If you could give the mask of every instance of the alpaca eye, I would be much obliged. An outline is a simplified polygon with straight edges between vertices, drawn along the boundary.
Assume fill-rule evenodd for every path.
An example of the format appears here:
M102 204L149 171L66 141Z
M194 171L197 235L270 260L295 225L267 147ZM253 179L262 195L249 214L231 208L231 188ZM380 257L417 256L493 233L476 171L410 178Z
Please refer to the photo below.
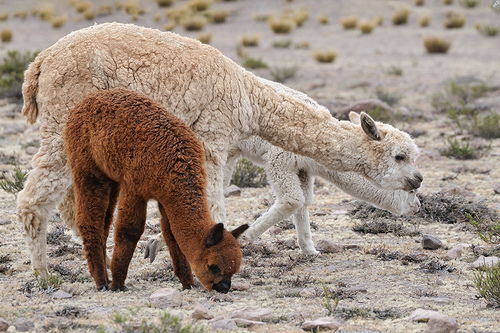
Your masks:
M209 265L208 268L213 274L220 274L221 272L220 268L216 265Z
M399 161L404 161L405 159L405 155L399 154L395 156L396 161L401 162Z

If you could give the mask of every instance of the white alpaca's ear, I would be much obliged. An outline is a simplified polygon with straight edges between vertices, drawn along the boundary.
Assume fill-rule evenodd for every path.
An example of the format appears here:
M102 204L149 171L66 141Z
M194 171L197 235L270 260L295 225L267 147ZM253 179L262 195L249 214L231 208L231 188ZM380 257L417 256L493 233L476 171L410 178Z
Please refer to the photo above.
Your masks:
M361 126L365 133L373 140L380 141L383 137L377 126L374 121L369 115L364 112L361 112L360 117L361 122Z
M360 123L360 118L359 114L353 111L350 111L349 114L349 118L351 122L357 125L361 124Z

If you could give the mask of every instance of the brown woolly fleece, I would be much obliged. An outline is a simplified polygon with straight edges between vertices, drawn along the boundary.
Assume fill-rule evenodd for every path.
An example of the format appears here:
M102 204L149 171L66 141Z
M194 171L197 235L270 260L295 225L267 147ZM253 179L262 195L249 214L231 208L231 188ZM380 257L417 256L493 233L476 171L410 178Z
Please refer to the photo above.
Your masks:
M89 95L70 112L64 134L66 151L73 178L76 200L76 224L82 237L89 269L98 289L109 289L109 282L106 267L106 241L117 201L118 205L118 216L115 226L115 246L110 267L112 276L111 290L127 290L124 285L128 268L138 241L144 230L148 199L157 199L161 215L161 228L173 262L174 272L186 289L194 285L191 267L200 281L208 289L226 292L230 289L231 276L239 270L242 256L237 238L248 226L244 225L231 232L226 231L222 223L214 223L209 213L206 197L206 177L204 152L201 143L191 129L157 102L142 94L119 88L95 92Z

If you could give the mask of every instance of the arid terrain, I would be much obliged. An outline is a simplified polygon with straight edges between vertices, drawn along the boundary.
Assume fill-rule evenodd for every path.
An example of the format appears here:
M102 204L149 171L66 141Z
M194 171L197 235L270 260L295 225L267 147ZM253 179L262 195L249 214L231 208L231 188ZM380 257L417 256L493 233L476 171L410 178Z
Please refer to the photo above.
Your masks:
M182 325L193 324L210 332L223 323L235 331L301 332L303 322L331 316L341 325L337 332L425 332L428 323L409 319L416 309L433 310L455 319L460 332L500 333L500 311L481 298L474 283L475 270L470 266L481 255L499 256L499 231L482 238L473 222L499 226L500 192L500 138L480 139L473 133L471 117L459 123L445 112L461 96L466 104L455 106L462 110L474 110L480 115L500 112L500 36L485 36L476 29L476 24L500 27L500 13L490 7L491 1L483 0L476 8L465 8L456 0L449 6L439 0L427 0L423 6L416 6L414 1L352 0L239 0L214 2L208 10L226 10L228 15L224 23L209 23L200 31L188 31L179 25L173 28L174 32L195 38L211 33L210 44L241 65L248 60L265 62L269 68L247 69L269 79L276 79L280 73L297 71L283 83L307 94L330 109L333 115L344 117L343 109L357 101L378 98L392 104L389 113L379 112L380 119L412 134L422 151L417 163L425 179L419 192L423 210L414 217L396 217L379 210L373 210L321 179L317 179L314 204L310 208L314 243L334 242L338 246L313 257L303 256L296 244L296 233L290 220L282 222L251 245L242 241L244 258L241 271L232 278L237 288L224 295L202 289L182 291L180 282L174 277L167 249L161 250L153 263L143 258L146 241L159 231L159 215L154 202L150 203L146 230L133 258L127 280L129 291L122 293L96 292L81 248L55 210L49 228L49 263L53 278L46 287L31 271L22 228L16 219L16 196L0 189L0 317L10 325L8 332L23 331L23 324L33 332L147 332L139 327L142 321L155 326L163 310L182 317ZM90 0L91 8L108 5L109 13L86 19L74 9L84 0L0 0L0 15L8 13L8 18L0 21L0 29L12 30L12 41L0 43L0 60L13 50L21 52L42 50L72 31L97 23L113 21L137 24L163 30L170 21L154 1ZM39 141L39 125L28 126L20 114L22 103L3 98L0 102L0 170L8 178L17 164L27 172ZM242 188L241 195L228 197L226 203L229 229L254 220L268 210L274 199L270 187ZM216 317L230 319L235 311L250 306L268 310L264 323L252 325L191 319L195 308L201 304ZM308 19L288 34L275 34L263 18L307 9ZM159 288L175 288L182 296L182 306L159 309L151 304L149 296ZM383 18L383 22L369 34L362 34L359 29L344 30L340 18L355 14L361 19ZM451 39L452 45L446 54L428 54L424 48L423 37L429 34ZM472 159L458 159L454 153L446 154L451 145L449 139L457 145L470 138L472 150L480 155ZM442 20L450 10L466 14L463 28L445 29ZM392 13L402 5L411 9L407 24L392 25ZM316 50L333 50L338 53L334 63L320 63L312 56ZM422 235L433 235L443 242L443 246L435 250L422 249ZM59 29L40 17L44 9L67 19ZM242 37L258 36L258 46L239 47ZM461 255L446 262L445 253L459 245L463 246ZM135 2L138 14L128 13L117 5ZM418 18L428 14L430 26L420 27ZM176 0L172 8L184 7L189 1ZM110 236L107 252L112 253L113 244ZM320 15L329 19L325 25L319 22ZM14 14L24 11L28 14L24 19ZM476 88L480 86L481 94L469 93ZM479 139L487 148L478 147Z

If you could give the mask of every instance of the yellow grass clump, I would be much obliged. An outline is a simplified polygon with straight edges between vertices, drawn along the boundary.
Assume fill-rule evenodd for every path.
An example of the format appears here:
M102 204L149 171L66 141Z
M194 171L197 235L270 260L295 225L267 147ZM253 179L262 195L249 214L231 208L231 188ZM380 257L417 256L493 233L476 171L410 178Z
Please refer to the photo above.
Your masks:
M464 26L465 22L466 19L465 14L458 12L452 11L448 11L445 15L443 22L444 27L448 29L456 28L460 28Z
M358 27L363 34L370 34L377 25L377 24L375 21L371 20L360 20L358 24Z
M194 31L201 30L205 27L208 22L207 18L206 17L202 15L196 14L197 15L193 15L182 17L180 20L180 25L184 27L184 29L188 30L189 31Z
M94 10L90 9L86 10L83 14L83 16L86 20L90 21L94 19L96 15L96 12Z
M274 33L285 34L290 32L295 28L296 24L294 20L289 18L283 17L281 18L271 18L268 20L268 24L273 31Z
M155 0L158 6L161 7L168 7L172 5L175 1L176 0Z
M428 13L422 13L418 18L419 25L422 27L427 27L429 25L430 19L430 14Z
M4 29L0 30L0 38L2 42L10 42L12 39L12 31L9 29Z
M453 4L453 0L443 0L443 4L445 5L449 5Z
M166 23L163 28L164 31L172 31L177 25L174 21L170 21Z
M112 6L108 4L103 4L105 5L100 5L98 9L98 15L110 15L112 12Z
M65 25L67 21L67 18L64 14L63 16L55 17L54 16L51 20L51 23L52 27L57 28L55 29L60 28Z
M209 33L200 33L198 36L198 40L203 43L206 44L210 44L212 36L212 34L208 32Z
M211 12L211 15L214 23L221 23L225 22L228 15L228 12L225 10L215 10Z
M338 54L339 53L335 50L316 50L313 52L313 56L316 61L323 63L333 63L336 58Z
M406 24L409 16L411 12L410 8L406 7L402 7L395 10L392 17L392 23L395 25L401 25Z
M195 11L202 11L207 10L210 6L212 2L213 1L207 0L190 0L188 3L188 7Z
M425 4L425 0L414 0L415 5L418 6L423 6Z
M423 39L424 45L428 53L446 53L449 49L450 48L452 43L451 40L438 36L437 36L428 35L423 37Z
M82 2L75 2L74 5L75 10L79 13L83 13L88 10L92 7L92 3L89 1L86 1Z
M258 34L254 35L243 35L241 38L241 44L246 47L251 47L258 46L259 41L260 39L260 35L256 35Z
M323 25L328 23L329 21L328 17L324 15L319 15L317 21L318 19L318 23L323 24Z
M0 13L0 21L4 21L8 20L9 16L9 13Z
M344 29L349 30L347 29L352 29L356 28L358 20L358 18L356 15L352 15L350 16L346 16L341 18L340 21Z
M22 19L25 19L27 17L28 13L26 10L21 10L19 11L18 11L14 13L14 17Z

